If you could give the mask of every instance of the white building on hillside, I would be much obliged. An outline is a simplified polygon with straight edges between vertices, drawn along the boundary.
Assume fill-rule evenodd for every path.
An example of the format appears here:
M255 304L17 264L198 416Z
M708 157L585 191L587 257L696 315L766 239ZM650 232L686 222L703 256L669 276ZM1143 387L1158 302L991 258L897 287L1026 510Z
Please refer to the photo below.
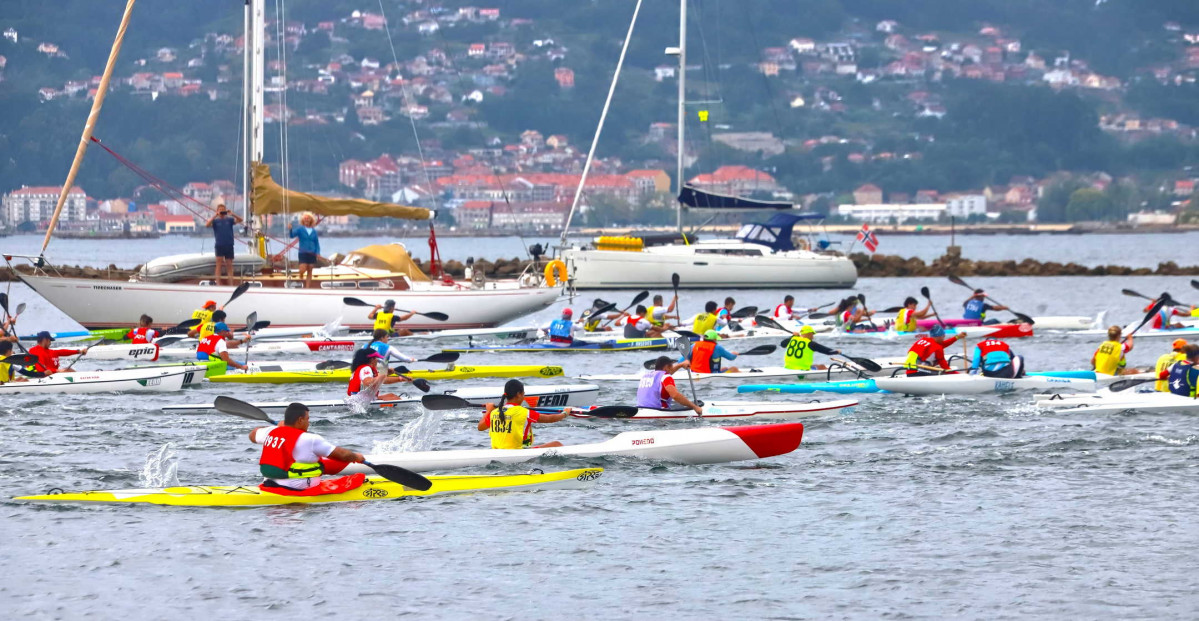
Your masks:
M883 204L839 205L838 212L841 216L868 223L902 223L909 220L936 220L946 213L946 204Z
M26 186L11 192L3 197L3 215L11 227L26 222L38 222L47 221L51 218L61 190L59 186L48 186L30 187ZM87 198L85 192L76 185L69 193L61 215L61 221L81 221L85 219Z
M985 216L987 209L987 200L985 196L981 194L954 194L946 197L946 203L947 215L958 218L967 218L972 215Z

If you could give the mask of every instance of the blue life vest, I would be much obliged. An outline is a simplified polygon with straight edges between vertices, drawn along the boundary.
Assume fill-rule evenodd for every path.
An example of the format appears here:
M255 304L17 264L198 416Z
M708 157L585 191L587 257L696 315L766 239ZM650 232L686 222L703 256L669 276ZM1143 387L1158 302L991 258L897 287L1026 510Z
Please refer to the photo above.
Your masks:
M379 341L373 341L367 346L378 353L387 361L390 349L390 344Z
M551 342L562 343L570 343L573 341L572 332L573 325L571 321L564 319L559 319L554 321L550 325L549 334Z
M1196 391L1199 386L1199 368L1187 362L1177 362L1171 367L1169 375L1168 382L1169 391L1173 394L1192 398L1196 396Z
M986 312L986 302L980 299L972 298L965 303L964 308L963 318L969 320L984 320Z

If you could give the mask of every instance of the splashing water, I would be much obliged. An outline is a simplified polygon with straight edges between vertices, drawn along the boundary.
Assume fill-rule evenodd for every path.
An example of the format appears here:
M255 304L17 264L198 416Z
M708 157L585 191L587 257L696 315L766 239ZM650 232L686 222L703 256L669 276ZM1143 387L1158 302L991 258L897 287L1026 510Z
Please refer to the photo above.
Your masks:
M173 442L168 442L157 450L148 455L139 477L142 486L150 488L176 486L180 485L177 477L178 461L176 446Z
M371 453L388 453L427 450L431 447L432 441L439 430L445 414L441 411L430 411L426 410L420 417L404 426L399 434L394 439L376 442Z

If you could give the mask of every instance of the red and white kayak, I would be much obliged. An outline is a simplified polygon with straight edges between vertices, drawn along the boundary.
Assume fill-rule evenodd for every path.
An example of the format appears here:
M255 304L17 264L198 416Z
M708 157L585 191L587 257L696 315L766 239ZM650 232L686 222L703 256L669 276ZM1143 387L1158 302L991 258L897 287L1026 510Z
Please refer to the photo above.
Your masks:
M525 390L527 406L536 408L589 407L594 404L598 395L598 386L593 384L532 385L526 383ZM434 394L445 394L459 397L475 405L482 406L489 402L496 402L502 398L503 387L479 387L442 391ZM382 408L414 403L419 404L424 393L406 394L402 392L396 400L372 400L367 407ZM162 411L194 413L216 411L212 404L182 404L163 406ZM311 409L350 408L345 398L325 400L300 400ZM281 412L293 401L258 402L251 404L263 410Z
M798 448L802 440L803 426L800 422L780 424L623 432L604 442L559 447L506 450L486 449L431 451L365 455L368 462L400 466L418 472L484 466L493 462L509 464L521 463L544 456L560 456L585 458L614 456L633 457L692 465L721 463L767 458L792 452ZM369 468L360 464L349 464L345 473L370 472Z
M839 414L845 410L857 406L859 401L846 399L823 402L818 401L803 403L720 401L704 402L701 415L689 409L670 409L640 408L633 406L606 406L590 410L572 411L571 416L578 418L636 420L677 420L720 419L725 422L731 419L749 420L790 420L803 417Z

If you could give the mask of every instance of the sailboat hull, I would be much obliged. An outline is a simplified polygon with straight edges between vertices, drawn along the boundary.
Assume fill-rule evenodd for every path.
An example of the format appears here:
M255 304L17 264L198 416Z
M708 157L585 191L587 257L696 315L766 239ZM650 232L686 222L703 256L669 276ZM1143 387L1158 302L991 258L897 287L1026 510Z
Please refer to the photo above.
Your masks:
M801 251L742 255L706 251L702 244L688 246L653 246L640 251L622 251L574 249L563 250L562 257L577 289L641 289L670 288L674 273L680 276L680 288L696 289L719 288L848 288L855 284L857 277L856 266L847 258Z
M367 316L370 309L345 306L342 297L352 296L373 304L380 304L389 299L395 300L397 308L427 312L444 312L450 318L441 323L417 315L402 325L414 330L493 327L550 306L558 298L559 290L545 287L522 288L504 283L490 283L487 289L460 289L435 283L414 283L412 290L302 289L252 287L228 308L232 324L240 315L256 311L274 327L319 325L340 317L342 327L365 330L373 327ZM21 275L23 281L72 319L89 328L133 326L141 314L146 313L166 323L186 319L209 298L222 303L232 295L233 287L100 280Z

